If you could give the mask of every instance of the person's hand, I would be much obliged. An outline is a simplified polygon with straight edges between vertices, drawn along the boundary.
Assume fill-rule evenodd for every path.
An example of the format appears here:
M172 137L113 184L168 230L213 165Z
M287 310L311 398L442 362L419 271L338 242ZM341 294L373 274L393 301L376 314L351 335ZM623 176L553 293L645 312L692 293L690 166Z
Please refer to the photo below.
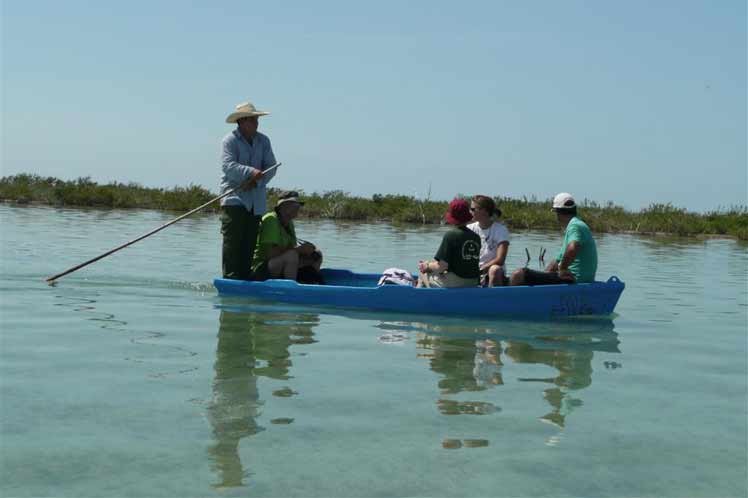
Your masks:
M250 190L256 186L259 181L263 178L264 174L262 170L257 169L253 169L253 170L249 179L243 183L241 188L246 191Z
M304 256L309 257L313 254L315 250L315 246L311 243L305 242L306 243L302 243L298 248L297 246L297 252L298 252L300 256Z
M574 275L567 269L563 269L559 268L558 270L558 274L559 278L564 279L562 280L574 281Z

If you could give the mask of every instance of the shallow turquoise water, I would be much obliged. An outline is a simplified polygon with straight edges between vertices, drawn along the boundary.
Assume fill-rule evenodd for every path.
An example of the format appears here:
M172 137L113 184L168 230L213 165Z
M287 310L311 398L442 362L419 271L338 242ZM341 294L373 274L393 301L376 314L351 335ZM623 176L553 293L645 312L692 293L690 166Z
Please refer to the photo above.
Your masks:
M335 313L218 298L210 282L218 273L220 240L215 216L192 218L48 286L42 280L166 222L172 215L146 211L107 211L0 206L2 271L0 355L0 496L463 496L746 496L748 246L729 240L691 241L600 235L600 279L616 273L627 285L614 318L535 323L515 320L478 320L352 312ZM301 222L297 232L324 248L327 266L378 272L389 266L411 267L435 251L442 229L435 227L342 224ZM542 246L555 251L561 237L555 233L518 233L514 237L508 266L523 266L525 246L536 256Z

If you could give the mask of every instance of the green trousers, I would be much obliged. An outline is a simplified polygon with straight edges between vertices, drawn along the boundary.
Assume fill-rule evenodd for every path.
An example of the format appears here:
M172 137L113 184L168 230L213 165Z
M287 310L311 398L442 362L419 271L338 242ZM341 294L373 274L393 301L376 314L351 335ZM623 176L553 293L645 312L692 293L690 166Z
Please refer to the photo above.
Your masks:
M222 206L221 211L221 232L223 237L222 254L222 263L223 277L228 279L251 280L251 273L252 261L255 249L261 217L254 215L253 211L247 211L244 206Z

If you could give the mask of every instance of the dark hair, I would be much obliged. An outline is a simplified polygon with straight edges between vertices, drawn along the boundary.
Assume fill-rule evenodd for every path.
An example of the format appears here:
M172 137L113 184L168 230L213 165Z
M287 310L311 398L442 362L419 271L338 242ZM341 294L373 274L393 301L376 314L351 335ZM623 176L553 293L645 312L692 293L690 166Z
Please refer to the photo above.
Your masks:
M501 217L502 213L501 209L497 208L495 201L490 197L483 195L476 195L472 198L472 202L476 204L482 209L486 210L489 214L494 215Z

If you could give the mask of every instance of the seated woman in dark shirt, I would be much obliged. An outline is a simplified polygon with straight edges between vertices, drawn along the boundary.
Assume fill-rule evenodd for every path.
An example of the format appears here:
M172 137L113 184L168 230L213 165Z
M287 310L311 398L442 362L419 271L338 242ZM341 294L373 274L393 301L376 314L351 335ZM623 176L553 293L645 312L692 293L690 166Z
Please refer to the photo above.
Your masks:
M454 226L443 236L442 241L432 261L420 261L418 265L420 275L417 287L442 287L449 288L478 286L479 280L479 258L481 243L480 237L465 226L472 220L468 201L456 198L449 204L449 208L445 216L446 222Z

